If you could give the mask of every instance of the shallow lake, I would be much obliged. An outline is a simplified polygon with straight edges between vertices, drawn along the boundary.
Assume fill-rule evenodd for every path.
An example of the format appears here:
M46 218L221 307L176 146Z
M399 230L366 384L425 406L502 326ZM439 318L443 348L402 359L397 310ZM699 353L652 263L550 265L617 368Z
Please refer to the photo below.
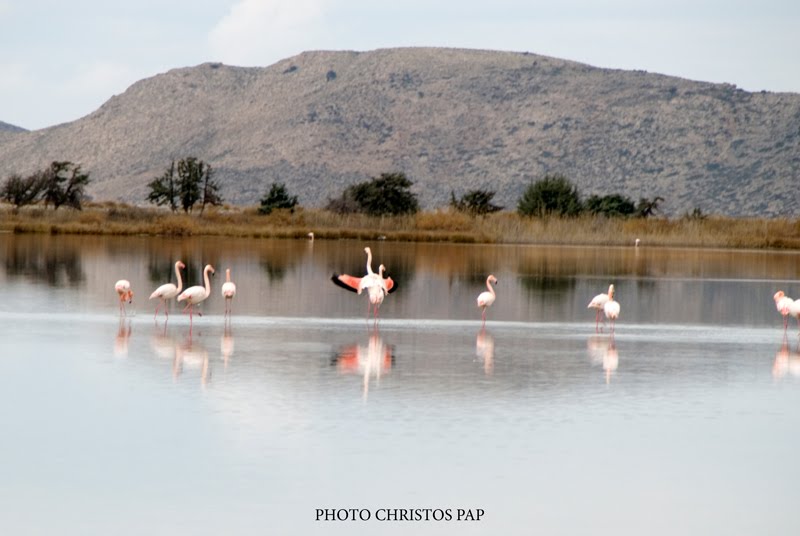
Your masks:
M378 242L88 237L1 235L0 368L0 530L5 534L719 534L800 534L796 507L800 470L792 463L800 441L800 350L797 323L791 318L786 337L772 298L777 289L799 296L798 253L684 249L457 245ZM366 321L366 297L343 291L330 281L332 272L365 273L364 245L372 246L375 268L383 262L399 288L383 302L378 330ZM172 303L168 322L147 298L155 287L175 279L173 264L183 259L188 285L201 284L203 265L213 264L212 293L192 322ZM622 309L614 334L597 332L588 301L613 283ZM450 511L451 521L383 521L389 509ZM490 273L497 277L497 298L483 330L475 300ZM370 521L316 521L317 509L354 509L370 514ZM238 288L230 321L225 321L220 287L228 267ZM136 295L121 319L114 282L129 279ZM460 509L481 516L479 521L456 519Z

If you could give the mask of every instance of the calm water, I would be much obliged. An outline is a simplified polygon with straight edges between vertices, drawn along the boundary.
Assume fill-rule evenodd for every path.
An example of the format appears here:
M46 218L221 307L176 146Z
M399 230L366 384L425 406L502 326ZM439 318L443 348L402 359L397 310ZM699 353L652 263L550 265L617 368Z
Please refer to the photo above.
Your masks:
M798 254L638 248L564 248L210 239L173 240L0 235L1 270L0 445L0 531L5 534L742 534L792 534L800 531L795 509L800 472L793 462L800 440L800 347L795 323L786 337L771 296L779 288L798 296ZM173 263L180 258L188 265L188 284L199 284L204 263L217 267L212 293L193 324L173 304L169 321L152 319L155 304L146 298L154 288L174 278ZM363 274L366 244L400 286L384 303L379 331L367 328L365 298L336 288L328 279L334 271ZM384 509L484 510L481 521L380 522L373 518ZM615 337L596 332L588 301L613 281L622 310ZM474 301L490 272L498 278L497 298L484 331ZM372 521L315 522L316 508L368 508ZM219 289L228 267L239 288L232 321L226 324ZM114 281L129 278L136 294L127 319L119 321Z

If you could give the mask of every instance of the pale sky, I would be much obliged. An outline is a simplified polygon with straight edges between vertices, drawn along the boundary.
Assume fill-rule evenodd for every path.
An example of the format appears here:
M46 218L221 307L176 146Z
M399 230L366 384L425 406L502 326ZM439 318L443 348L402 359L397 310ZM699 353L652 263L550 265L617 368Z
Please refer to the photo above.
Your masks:
M703 81L732 83L748 91L800 92L800 0L488 0L409 0L394 2L375 0L138 0L124 3L95 0L0 0L0 120L32 130L74 120L93 112L113 95L122 93L134 82L173 69L212 61L241 66L265 66L307 50L366 50L407 46L432 46L531 52L603 67L641 70Z

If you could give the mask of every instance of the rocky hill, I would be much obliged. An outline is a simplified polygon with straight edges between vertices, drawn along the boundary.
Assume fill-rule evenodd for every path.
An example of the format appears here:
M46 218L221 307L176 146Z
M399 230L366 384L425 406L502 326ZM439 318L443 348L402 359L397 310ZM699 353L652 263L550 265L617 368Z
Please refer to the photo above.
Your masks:
M512 209L525 186L547 173L562 173L575 182L583 194L623 193L633 198L662 196L666 213L677 214L697 207L708 213L769 216L800 215L800 93L745 92L731 85L706 83L639 71L610 70L528 53L428 48L405 48L359 52L307 52L264 68L242 68L213 63L173 70L138 82L83 119L28 133L0 131L0 177L41 169L54 160L78 161L92 176L90 193L96 198L143 203L148 181L163 173L172 159L195 156L213 165L227 202L254 205L274 181L284 182L305 206L319 206L351 184L388 171L404 171L413 181L424 208L446 205L452 189L458 194L477 187L497 190L496 200Z
M26 129L7 123L0 121L0 132L24 132L27 130Z

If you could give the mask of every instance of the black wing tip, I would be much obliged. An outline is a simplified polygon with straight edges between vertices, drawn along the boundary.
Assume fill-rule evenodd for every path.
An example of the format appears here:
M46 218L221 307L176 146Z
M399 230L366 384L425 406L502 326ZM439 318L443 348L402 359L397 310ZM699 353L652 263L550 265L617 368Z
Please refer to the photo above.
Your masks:
M346 290L350 291L357 294L357 290L349 286L344 283L339 279L340 275L335 273L331 276L331 281L336 285Z

